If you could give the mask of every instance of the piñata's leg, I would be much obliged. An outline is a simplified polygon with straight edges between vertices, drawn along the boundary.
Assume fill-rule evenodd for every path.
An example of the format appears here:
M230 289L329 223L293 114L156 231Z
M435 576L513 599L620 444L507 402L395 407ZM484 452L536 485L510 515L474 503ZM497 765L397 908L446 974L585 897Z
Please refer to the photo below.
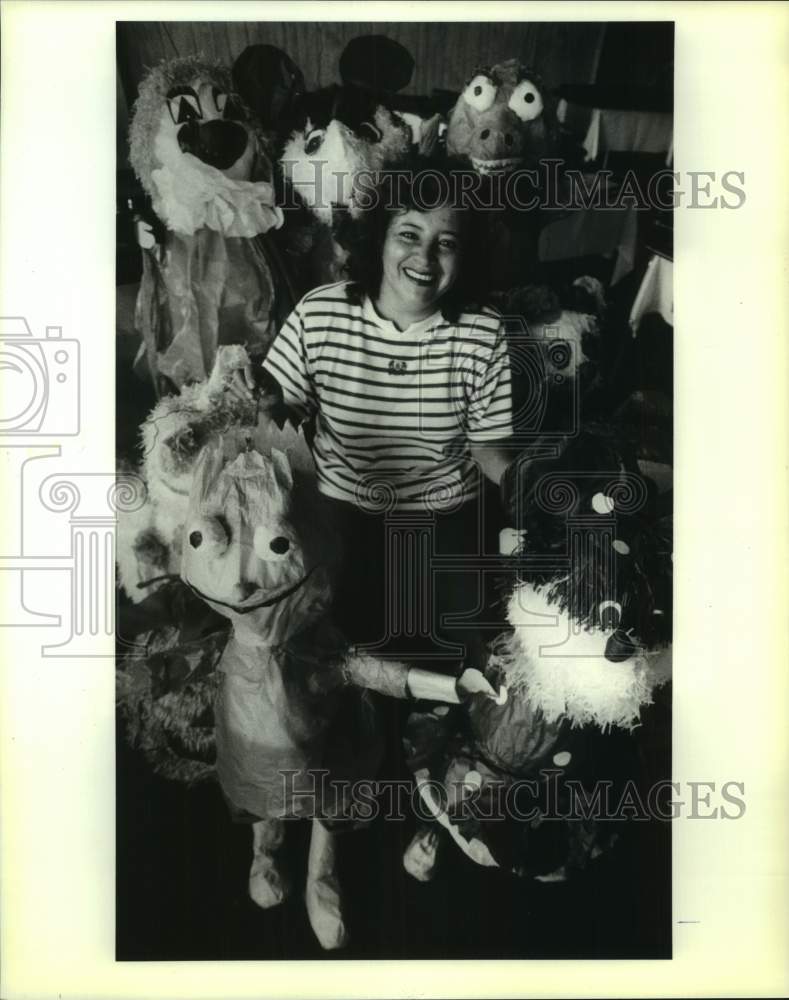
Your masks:
M271 819L253 823L253 859L249 879L249 895L258 906L265 909L278 905L287 897L290 886L280 870L276 853L281 848L284 838L285 823L281 820Z
M343 921L340 890L336 869L336 850L335 835L330 832L317 819L313 819L309 856L305 898L307 911L311 926L319 942L324 949L331 950L343 947L348 942L348 935Z

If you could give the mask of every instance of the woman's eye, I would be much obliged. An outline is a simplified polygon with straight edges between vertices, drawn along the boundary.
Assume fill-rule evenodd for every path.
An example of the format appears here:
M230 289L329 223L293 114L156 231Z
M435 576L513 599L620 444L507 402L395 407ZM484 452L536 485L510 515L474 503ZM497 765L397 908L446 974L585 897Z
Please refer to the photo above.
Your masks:
M534 120L542 113L544 105L541 95L535 84L525 79L514 89L507 106L514 112L521 121L526 122Z
M497 88L488 76L480 74L472 79L463 92L464 101L479 112L487 111L493 104L496 96Z
M410 242L415 242L418 238L417 234L411 231L401 231L400 238L404 240Z
M453 252L457 251L457 243L452 240L444 240L439 243L441 249L446 251Z
M304 148L307 155L312 155L318 151L323 142L325 134L324 130L319 129L311 132L307 137Z

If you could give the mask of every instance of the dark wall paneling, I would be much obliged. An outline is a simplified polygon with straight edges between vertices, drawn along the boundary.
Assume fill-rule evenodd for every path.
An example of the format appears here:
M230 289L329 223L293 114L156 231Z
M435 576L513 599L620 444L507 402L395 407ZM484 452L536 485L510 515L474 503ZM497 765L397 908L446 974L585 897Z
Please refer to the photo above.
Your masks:
M147 67L153 66L164 58L201 52L230 64L248 44L263 42L285 49L301 68L310 89L336 82L339 55L350 38L369 33L385 34L406 46L415 58L414 76L405 93L428 94L434 89L460 90L474 68L516 56L542 74L549 86L590 83L595 79L605 28L602 23L510 22L261 22L139 22L118 23L118 45L121 76L131 102L135 99L137 86Z
M627 88L651 88L671 90L673 86L674 40L674 23L670 21L658 22L617 22L609 25L602 50L600 68L596 82L608 86Z

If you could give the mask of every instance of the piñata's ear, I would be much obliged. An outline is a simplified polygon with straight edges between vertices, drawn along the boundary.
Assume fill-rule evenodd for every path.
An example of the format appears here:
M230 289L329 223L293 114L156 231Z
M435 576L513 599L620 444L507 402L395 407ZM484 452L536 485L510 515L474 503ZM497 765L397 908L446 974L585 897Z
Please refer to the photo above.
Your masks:
M190 508L195 502L202 505L215 490L220 475L225 464L225 460L222 439L207 444L201 451L196 463L190 493Z
M345 47L339 61L339 71L342 82L347 86L355 86L381 94L392 94L404 88L410 83L414 67L414 60L410 53L399 43L382 35L365 35L352 39Z
M233 83L237 92L265 129L276 130L285 119L295 99L306 90L302 71L285 52L274 46L263 44L248 46L236 60L232 70Z
M289 460L285 453L277 449L272 449L271 454L271 459L279 485L286 491L291 491L293 484L293 478Z

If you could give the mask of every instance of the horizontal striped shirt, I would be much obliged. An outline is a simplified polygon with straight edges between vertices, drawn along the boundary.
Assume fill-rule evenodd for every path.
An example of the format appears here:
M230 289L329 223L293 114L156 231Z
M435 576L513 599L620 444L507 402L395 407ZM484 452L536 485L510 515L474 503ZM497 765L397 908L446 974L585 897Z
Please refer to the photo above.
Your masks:
M359 306L348 301L345 282L315 288L304 297L284 324L262 364L281 386L286 403L305 418L316 414L314 452L321 492L371 510L450 509L479 493L479 477L469 447L509 437L512 433L510 373L504 330L499 314L490 309L464 314L453 324L438 313L401 331L378 315L369 297Z

